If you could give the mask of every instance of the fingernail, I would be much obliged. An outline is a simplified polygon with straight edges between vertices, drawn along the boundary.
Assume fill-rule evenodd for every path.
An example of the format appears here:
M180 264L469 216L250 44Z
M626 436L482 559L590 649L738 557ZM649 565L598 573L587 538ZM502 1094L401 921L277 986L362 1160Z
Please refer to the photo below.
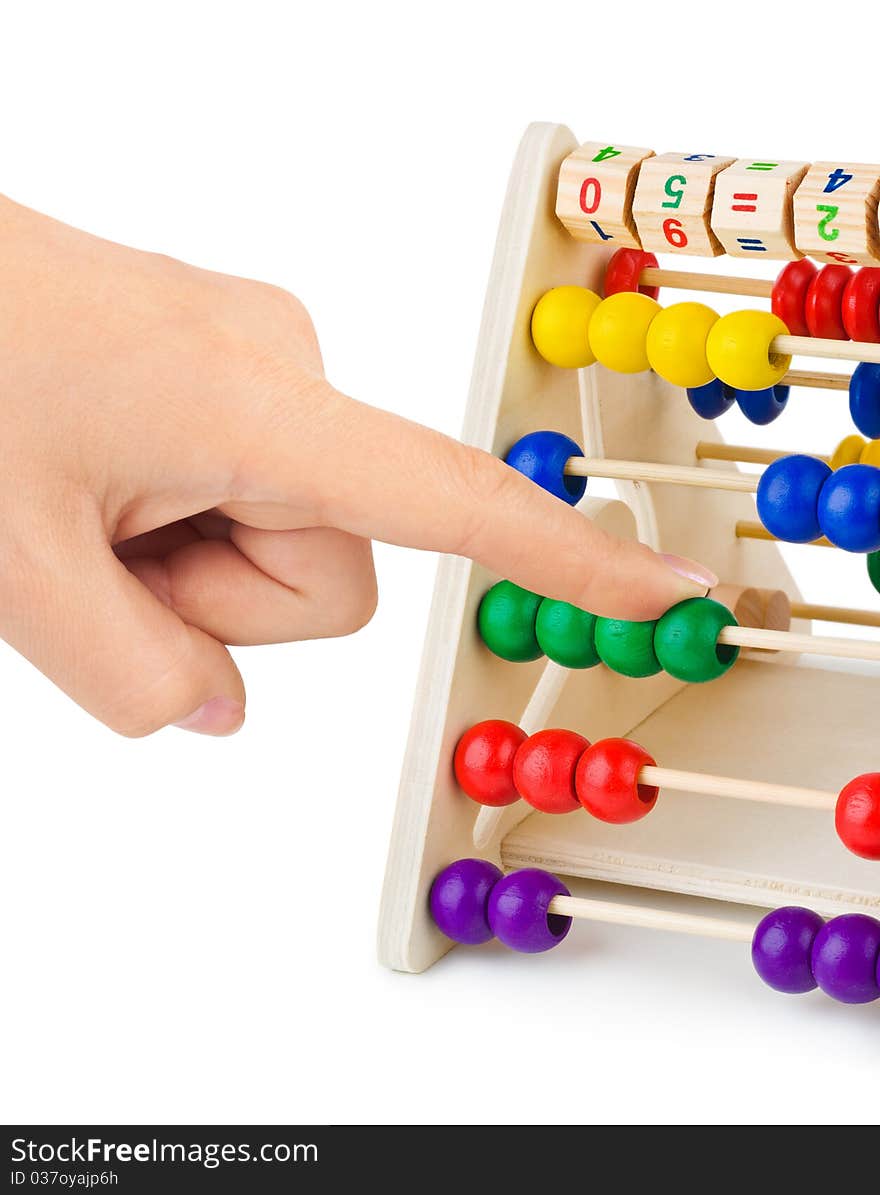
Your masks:
M244 706L238 701L225 697L216 697L204 703L188 716L173 724L177 727L195 733L217 736L230 735L239 729L244 720Z
M688 558L675 555L661 554L661 557L672 571L706 591L718 585L718 577L710 570L701 564Z

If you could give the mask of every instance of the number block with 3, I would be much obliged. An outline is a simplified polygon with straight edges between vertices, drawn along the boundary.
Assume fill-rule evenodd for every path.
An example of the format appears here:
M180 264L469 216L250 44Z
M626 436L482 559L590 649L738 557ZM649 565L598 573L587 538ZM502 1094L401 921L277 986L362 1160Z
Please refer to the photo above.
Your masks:
M739 257L762 257L787 260L797 259L803 256L795 245L793 209L793 197L810 164L801 162L748 159L739 159L720 173L716 180L711 222L713 231L729 255Z
M876 264L880 259L880 236L877 213L880 194L880 166L821 162L811 166L794 196L795 240L799 251L824 261L855 264Z
M610 145L599 142L589 142L582 145L565 159L560 169L555 213L575 239L595 243L610 243L612 247L642 248L631 209L641 162L654 156L651 149Z
M723 246L714 233L710 223L716 176L733 162L734 158L705 154L664 153L642 162L633 203L633 212L640 240L645 250L707 256L715 256L724 252Z

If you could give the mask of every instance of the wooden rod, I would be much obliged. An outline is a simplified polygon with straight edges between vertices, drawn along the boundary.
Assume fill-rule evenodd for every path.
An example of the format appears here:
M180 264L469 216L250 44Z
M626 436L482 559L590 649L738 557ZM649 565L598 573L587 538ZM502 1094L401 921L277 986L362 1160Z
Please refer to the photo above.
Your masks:
M772 339L769 347L771 354L794 355L880 364L880 344L872 343L787 335L780 335Z
M779 542L777 538L759 523L743 520L738 520L735 525L735 534L737 538L743 538ZM835 547L825 536L810 542L810 546Z
M651 268L646 268L640 273L640 285L655 286L758 298L771 298L775 282L758 279Z
M715 442L698 441L695 450L695 455L698 460L712 460L767 465L784 456L793 455L791 451L755 447ZM814 455L818 459L830 464L830 457L808 454Z
M622 480L686 485L695 487L756 494L759 480L757 476L726 471L703 469L692 466L678 466L647 462L616 460L600 458L570 457L566 463L564 471L567 475L608 478Z
M796 370L790 370L783 379L781 384L797 386L805 388L824 389L839 391L848 391L850 384L850 375L818 371Z
M625 905L614 902L560 895L552 898L548 907L549 913L580 919L619 925L664 930L690 935L718 938L731 941L751 943L754 933L754 926L736 920L689 914L643 906Z
M799 618L880 628L880 612L796 602L791 602L790 609L792 618Z
M638 778L639 783L657 787L664 787L694 794L833 811L839 794L820 790L719 776L703 773L695 773L647 765L640 770Z
M729 626L722 629L718 637L717 643L771 651L782 651L850 659L880 660L880 642L829 636L817 636L788 631L782 631L742 626Z

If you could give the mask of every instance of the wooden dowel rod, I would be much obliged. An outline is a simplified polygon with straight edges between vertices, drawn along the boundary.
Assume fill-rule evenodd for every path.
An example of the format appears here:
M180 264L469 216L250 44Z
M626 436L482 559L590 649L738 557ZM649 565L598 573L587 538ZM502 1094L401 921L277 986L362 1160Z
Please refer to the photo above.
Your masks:
M717 470L703 469L691 466L678 466L647 462L627 461L598 458L570 457L563 469L567 475L608 478L622 480L676 484L746 493L756 493L759 480L757 476Z
M790 370L783 379L781 384L797 386L805 388L824 389L839 391L848 391L850 383L850 375L818 371L798 370Z
M791 451L713 442L698 441L694 454L698 460L713 460L755 464L770 464L784 456L793 455ZM831 458L814 454L799 454L813 456L829 464Z
M790 607L791 617L880 628L880 612L796 602L792 602Z
M688 914L642 906L623 905L615 902L568 896L556 896L550 902L548 912L555 914L580 919L619 925L671 931L683 934L750 943L754 934L754 927L736 920Z
M770 344L770 352L783 355L795 355L880 364L880 344L786 335L774 337Z
M777 538L759 523L745 520L738 520L735 525L735 534L737 538L743 538L779 542ZM825 536L810 542L810 546L835 547Z
M782 651L850 659L880 660L880 642L827 636L817 636L788 631L775 631L770 629L739 626L730 626L722 629L718 637L718 643L772 651Z
M641 769L638 779L640 783L703 795L833 811L838 797L836 793L795 786L780 785L700 773L695 773L647 765Z
M663 287L759 298L771 298L775 282L758 279L718 275L684 271L677 271L655 268L646 268L640 274L640 285Z

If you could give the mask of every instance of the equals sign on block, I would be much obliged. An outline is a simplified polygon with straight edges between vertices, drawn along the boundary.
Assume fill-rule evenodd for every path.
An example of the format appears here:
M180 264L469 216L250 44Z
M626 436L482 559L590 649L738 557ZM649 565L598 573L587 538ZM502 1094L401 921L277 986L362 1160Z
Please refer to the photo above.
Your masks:
M733 197L736 201L732 206L732 211L739 212L756 212L757 193L734 193Z
M767 252L766 247L759 238L752 238L738 237L737 242L743 251L748 251Z

